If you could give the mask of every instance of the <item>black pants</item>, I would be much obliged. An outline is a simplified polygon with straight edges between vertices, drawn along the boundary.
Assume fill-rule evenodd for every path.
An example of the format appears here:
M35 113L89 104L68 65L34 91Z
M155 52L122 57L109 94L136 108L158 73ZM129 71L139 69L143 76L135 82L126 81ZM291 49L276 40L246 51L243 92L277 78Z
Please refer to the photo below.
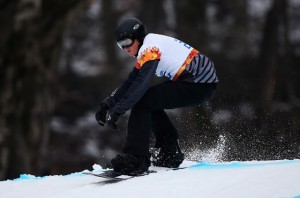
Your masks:
M128 128L126 141L122 152L142 156L148 156L149 152L150 136L153 131L156 139L156 147L162 147L172 143L178 139L177 131L165 112L164 109L172 109L180 107L184 107L198 105L209 100L214 96L216 88L216 84L204 84L179 81L167 81L150 88L133 108L132 108L128 123Z

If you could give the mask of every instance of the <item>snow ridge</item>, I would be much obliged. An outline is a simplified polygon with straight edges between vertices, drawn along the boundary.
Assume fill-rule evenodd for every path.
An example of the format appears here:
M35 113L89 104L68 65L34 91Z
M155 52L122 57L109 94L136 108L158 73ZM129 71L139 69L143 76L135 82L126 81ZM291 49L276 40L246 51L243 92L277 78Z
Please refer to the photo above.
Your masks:
M198 163L189 161L186 161L181 165L190 168L173 171L163 171L165 168L149 167L158 171L157 173L118 182L110 181L106 179L85 175L81 172L65 175L61 175L41 177L26 174L22 174L19 178L0 182L0 197L11 198L30 198L34 197L45 198L80 198L84 197L95 198L103 197L118 198L138 198L142 197L147 198L159 197L166 198L170 197L174 198L189 197L207 197L211 198L224 197L249 197L264 198L268 197L289 198L300 198L300 159L293 160L267 161L232 162L214 163L202 162ZM103 172L102 167L94 164L92 172Z

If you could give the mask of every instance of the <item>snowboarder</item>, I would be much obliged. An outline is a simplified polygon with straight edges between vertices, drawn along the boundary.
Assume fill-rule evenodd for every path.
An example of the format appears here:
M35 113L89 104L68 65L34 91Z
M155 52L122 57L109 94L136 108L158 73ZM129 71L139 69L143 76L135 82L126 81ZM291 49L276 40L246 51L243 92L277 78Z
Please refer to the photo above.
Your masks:
M138 19L134 18L129 18L122 21L115 29L115 37L118 45L126 54L137 59L134 67L125 81L108 97L102 101L95 115L97 121L102 127L106 123L111 128L115 130L117 121L122 114L131 109L128 125L127 135L125 144L123 148L124 155L118 155L110 161L114 170L126 174L133 172L144 172L148 170L150 163L149 145L151 133L153 133L156 139L156 147L160 149L159 153L153 163L156 166L171 167L177 167L183 162L184 156L179 147L177 131L164 110L197 105L201 104L211 99L214 95L218 81L213 62L207 57L191 46L177 39L163 35L151 33L146 34L145 27L143 23ZM159 77L167 77L169 80L151 87L151 81L155 75ZM107 110L111 110L109 116Z

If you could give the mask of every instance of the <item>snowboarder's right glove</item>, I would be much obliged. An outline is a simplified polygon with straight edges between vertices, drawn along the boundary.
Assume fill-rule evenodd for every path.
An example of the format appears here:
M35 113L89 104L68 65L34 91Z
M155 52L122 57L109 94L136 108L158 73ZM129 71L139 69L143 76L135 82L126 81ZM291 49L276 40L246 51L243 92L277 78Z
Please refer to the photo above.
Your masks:
M109 117L107 121L108 126L112 129L115 130L117 129L117 125L115 124L118 120L121 114L118 113L114 111L109 115Z
M95 114L95 118L100 126L104 126L104 125L106 122L106 117L108 108L106 104L107 103L101 102L100 106L96 112Z

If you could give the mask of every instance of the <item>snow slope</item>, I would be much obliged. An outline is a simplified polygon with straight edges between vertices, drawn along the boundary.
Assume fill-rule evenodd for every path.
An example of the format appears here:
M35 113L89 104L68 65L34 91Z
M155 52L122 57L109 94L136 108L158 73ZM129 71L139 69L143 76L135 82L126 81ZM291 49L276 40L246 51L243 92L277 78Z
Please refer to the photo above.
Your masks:
M284 160L282 161L263 161L219 163L197 163L185 161L182 166L190 166L189 168L175 171L166 171L161 168L150 167L159 171L157 173L118 182L109 181L101 178L85 175L81 173L75 173L63 176L55 176L37 177L24 174L17 179L4 181L0 182L0 198L30 198L34 197L43 198L81 198L85 197L92 198L152 198L156 197L161 198L195 198L233 197L244 198L250 197L253 198L300 198L300 160ZM93 172L102 172L101 167L95 165Z

